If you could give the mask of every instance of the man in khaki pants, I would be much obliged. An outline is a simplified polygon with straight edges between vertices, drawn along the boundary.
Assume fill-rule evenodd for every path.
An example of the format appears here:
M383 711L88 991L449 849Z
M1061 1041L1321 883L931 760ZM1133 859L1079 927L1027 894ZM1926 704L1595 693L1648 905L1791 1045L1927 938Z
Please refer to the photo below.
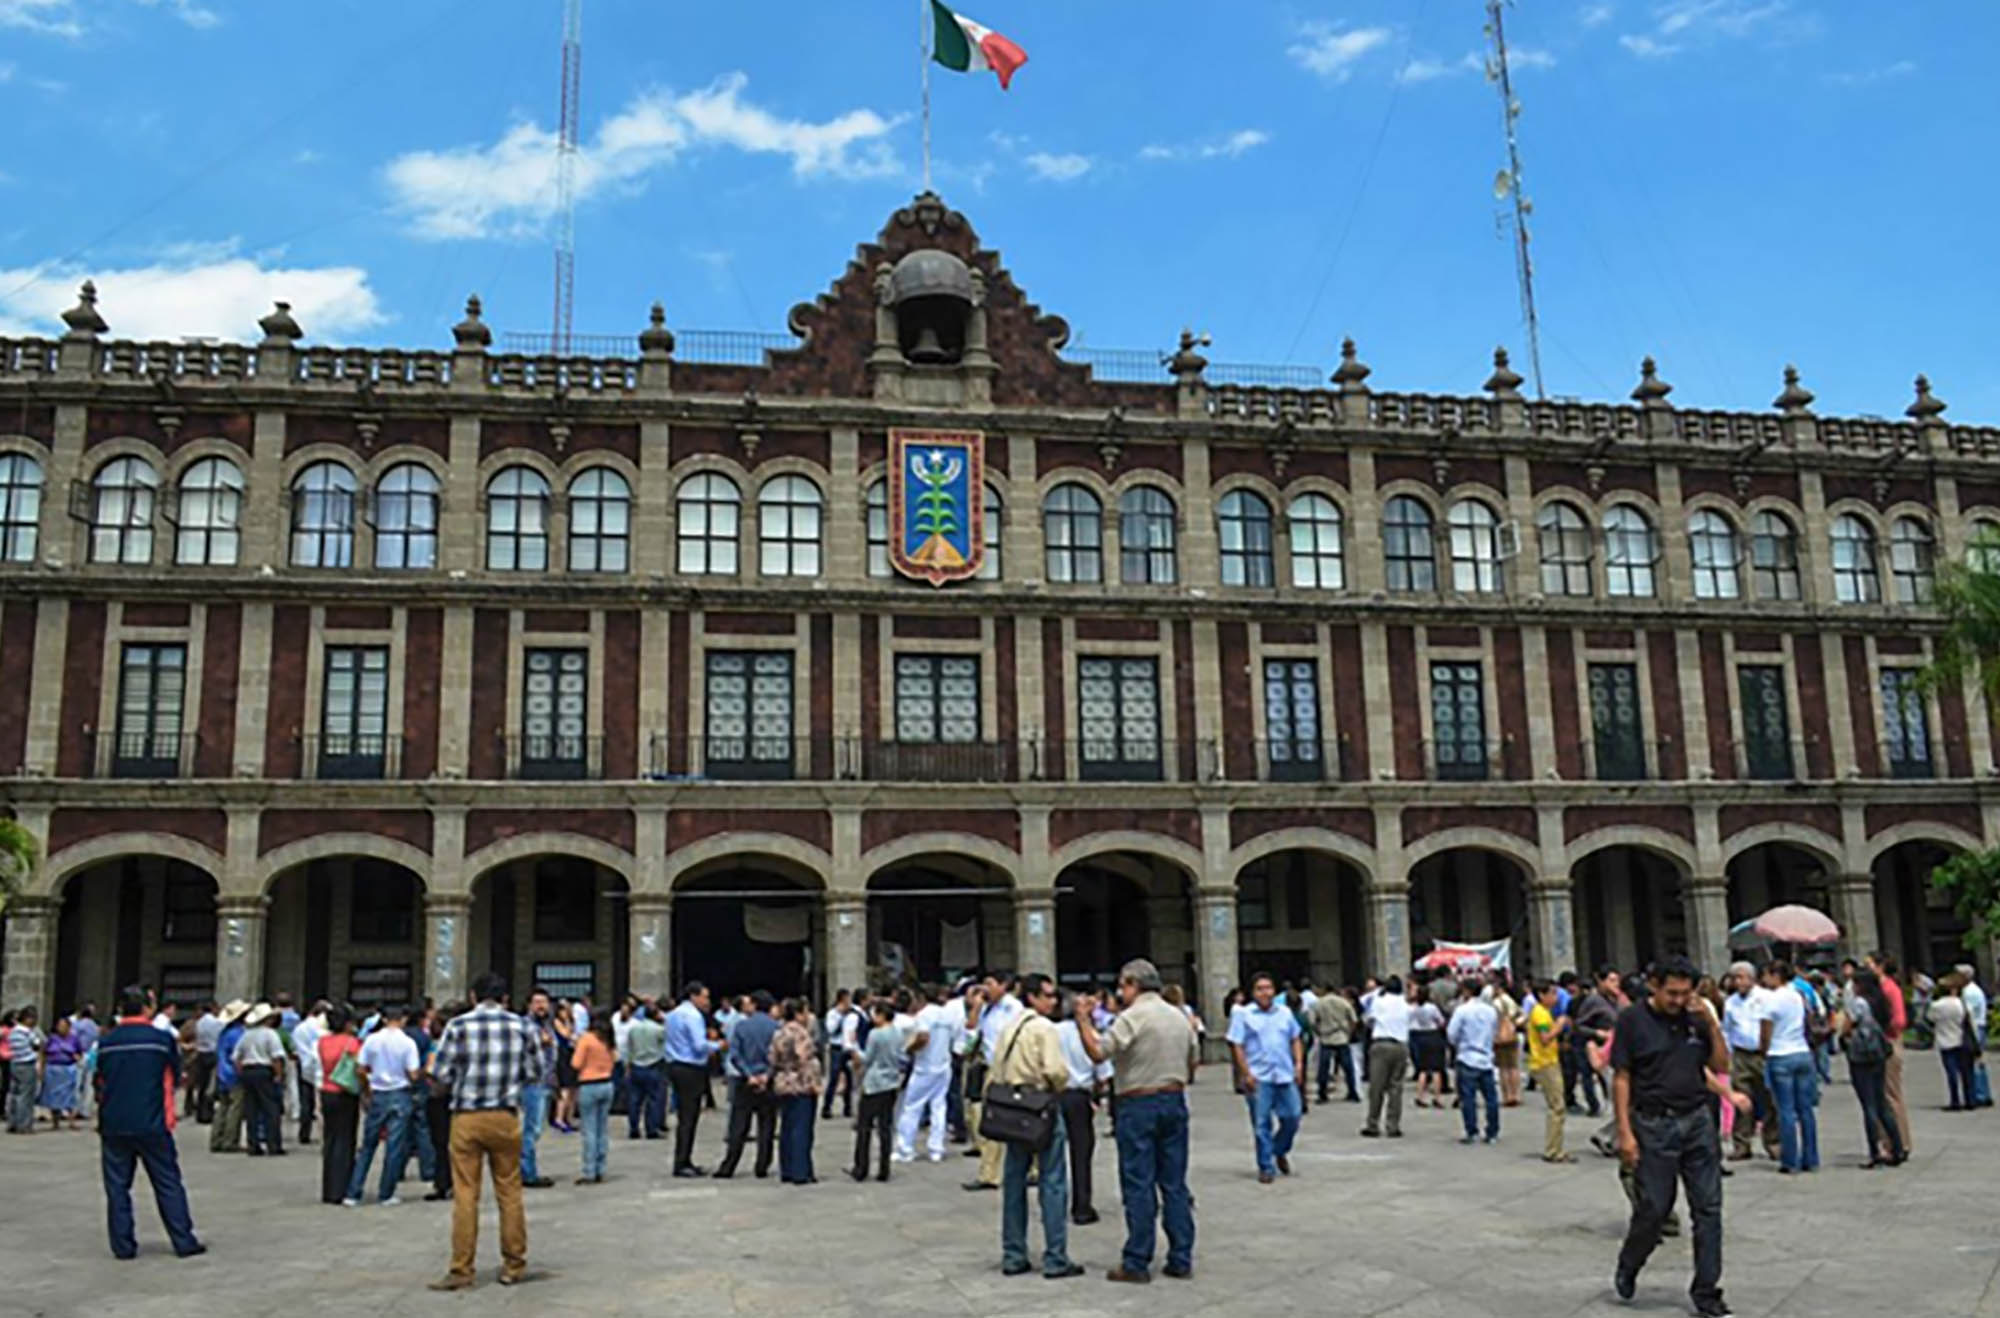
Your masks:
M1562 1083L1560 1038L1570 1019L1554 1015L1559 991L1553 982L1542 981L1535 984L1535 1004L1529 1015L1527 1034L1530 1072L1547 1105L1544 1160L1553 1163L1572 1163L1576 1160L1564 1147L1566 1104Z
M988 971L979 991L968 1003L967 1029L976 1035L977 1043L971 1056L984 1062L982 1072L995 1061L999 1039L1005 1028L1021 1015L1024 1008L1013 992L1016 980L1006 971ZM978 1174L962 1188L970 1192L1000 1189L1003 1157L1007 1146L984 1138L979 1132L984 1083L976 1091L969 1085L967 1094L968 1122L976 1141L979 1155Z
M491 1168L500 1220L501 1269L497 1280L504 1286L530 1280L526 1265L527 1231L522 1199L520 1098L522 1086L539 1081L543 1062L539 1041L528 1021L506 1009L506 980L490 972L479 977L472 987L478 1006L449 1022L432 1059L433 1075L451 1092L450 1153L454 1198L450 1271L429 1285L432 1290L449 1291L473 1287L482 1164Z

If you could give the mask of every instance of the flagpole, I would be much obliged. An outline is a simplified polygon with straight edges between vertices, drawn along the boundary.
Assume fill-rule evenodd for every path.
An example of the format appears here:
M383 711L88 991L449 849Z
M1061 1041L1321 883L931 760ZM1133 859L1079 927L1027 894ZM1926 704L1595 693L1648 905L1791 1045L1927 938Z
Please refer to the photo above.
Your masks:
M921 91L923 190L928 193L932 190L930 74L931 55L929 46L932 20L930 0L919 0L919 43Z

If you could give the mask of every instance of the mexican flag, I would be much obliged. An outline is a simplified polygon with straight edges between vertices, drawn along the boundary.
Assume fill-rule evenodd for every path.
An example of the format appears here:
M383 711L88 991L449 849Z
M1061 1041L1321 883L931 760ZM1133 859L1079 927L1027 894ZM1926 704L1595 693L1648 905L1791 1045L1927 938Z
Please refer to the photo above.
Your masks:
M1027 54L1011 40L948 8L937 0L932 0L935 29L932 58L946 67L961 72L992 70L997 76L1004 91L1016 70L1027 61Z

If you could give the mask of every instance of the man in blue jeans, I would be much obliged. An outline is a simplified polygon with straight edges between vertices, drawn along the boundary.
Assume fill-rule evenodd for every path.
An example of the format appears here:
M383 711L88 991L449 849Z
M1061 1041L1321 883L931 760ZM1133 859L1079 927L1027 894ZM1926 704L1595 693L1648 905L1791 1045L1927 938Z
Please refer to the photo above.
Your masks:
M1006 1143L1002 1160L1002 1273L1011 1277L1035 1270L1028 1252L1028 1182L1031 1171L1039 1177L1037 1191L1044 1241L1041 1269L1046 1280L1068 1279L1082 1275L1085 1270L1069 1258L1067 1250L1069 1197L1064 1124L1058 1113L1053 1121L1049 1143L1038 1149L1024 1143ZM1060 998L1052 978L1042 973L1023 975L1019 997L1026 1009L1001 1033L985 1093L989 1095L1015 1088L1057 1096L1069 1085L1069 1069L1062 1055L1060 1036L1051 1020Z
M538 1172L537 1144L546 1124L550 1094L554 1092L557 1042L551 1022L551 1003L546 991L538 987L530 994L527 1019L541 1045L541 1083L522 1086L520 1092L522 1136L521 1145L521 1175L523 1188L549 1188L555 1183Z
M390 1004L381 1011L381 1026L363 1043L355 1061L365 1082L366 1121L343 1205L358 1208L378 1144L383 1144L386 1159L380 1178L378 1201L386 1207L401 1203L395 1192L409 1152L413 1083L421 1074L422 1061L416 1044L402 1027L407 1015L402 1007Z
M1225 1037L1231 1046L1238 1085L1245 1096L1250 1112L1260 1184L1271 1184L1279 1173L1290 1175L1289 1153L1302 1117L1302 1091L1305 1073L1301 1032L1294 1012L1276 1001L1276 983L1269 973L1258 973L1252 980L1252 1004L1233 1014Z
M1494 1056L1494 1043L1499 1018L1497 1009L1479 997L1479 984L1469 977L1460 983L1458 1004L1450 1018L1446 1038L1455 1051L1458 1086L1464 1133L1459 1143L1471 1146L1478 1138L1476 1100L1484 1099L1486 1144L1496 1143L1499 1131L1500 1107Z
M1080 1040L1092 1060L1113 1062L1116 1093L1116 1125L1121 1193L1128 1232L1120 1265L1107 1273L1107 1280L1142 1284L1150 1281L1157 1220L1163 1218L1168 1241L1165 1275L1175 1279L1191 1279L1195 1228L1192 1197L1187 1185L1189 1115L1183 1090L1195 1064L1197 1042L1187 1015L1161 998L1162 978L1152 962L1138 958L1122 967L1117 988L1124 1007L1107 1031L1099 1032L1082 994L1076 1016Z
M125 1261L137 1256L137 1246L131 1196L136 1162L144 1162L159 1212L176 1255L185 1258L207 1252L195 1235L172 1134L174 1111L169 1096L178 1091L181 1073L179 1047L173 1035L152 1026L143 990L135 986L120 991L116 1026L98 1038L95 1095L98 1106L101 1164L108 1211L109 1243L114 1256Z

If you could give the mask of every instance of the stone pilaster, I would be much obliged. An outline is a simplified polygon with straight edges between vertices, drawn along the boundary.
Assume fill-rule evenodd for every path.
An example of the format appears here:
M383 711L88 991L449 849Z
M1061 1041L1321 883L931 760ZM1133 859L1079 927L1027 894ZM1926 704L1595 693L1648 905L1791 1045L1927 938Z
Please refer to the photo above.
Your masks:
M629 969L630 991L641 998L662 998L671 992L671 970L672 942L671 929L672 899L670 894L634 892L629 899Z
M461 893L427 892L424 897L425 939L426 958L424 964L423 993L436 1004L467 1001L469 982L468 947L470 940L470 896Z
M1692 957L1704 973L1718 976L1729 966L1727 877L1722 875L1695 876L1686 882L1684 893Z
M1238 976L1239 952L1236 885L1204 885L1197 890L1195 903L1196 947L1200 994L1199 1005L1219 1027L1227 1024L1215 1017Z
M217 904L216 995L219 1001L238 999L255 1002L263 991L262 982L268 899L263 896L229 895L219 899Z
M1015 898L1016 940L1016 965L1021 972L1039 972L1053 975L1056 970L1055 902L1053 890L1018 891Z
M829 995L843 988L861 989L866 987L868 978L867 949L867 905L865 896L842 893L828 895L826 915L827 943L827 991Z
M1869 873L1851 873L1835 876L1830 895L1834 909L1831 913L1841 929L1842 936L1840 946L1844 954L1858 958L1880 948L1880 934L1876 910L1873 875Z
M1378 976L1407 973L1413 961L1410 948L1408 881L1400 879L1393 884L1370 887L1366 893L1370 933L1370 950L1374 974Z
M74 1004L53 1004L56 936L61 903L51 898L16 896L9 901L0 922L4 927L4 979L0 979L0 1001L9 1010L35 1004L46 1018L52 1012Z
M1550 978L1566 969L1577 969L1571 881L1565 876L1544 879L1530 886L1528 894L1534 943L1532 972Z

